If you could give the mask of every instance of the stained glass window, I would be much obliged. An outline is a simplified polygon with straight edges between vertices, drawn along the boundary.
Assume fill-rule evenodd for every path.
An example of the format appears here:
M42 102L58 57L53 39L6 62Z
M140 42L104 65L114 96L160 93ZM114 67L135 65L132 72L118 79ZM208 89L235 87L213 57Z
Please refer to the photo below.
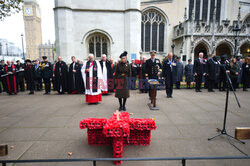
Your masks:
M148 21L148 23L146 23L145 30L145 50L146 52L150 51L150 42L151 38L150 40L151 29L151 25Z
M165 29L164 31L165 27L164 23L161 23L159 26L159 34L161 34L159 37L159 52L163 52L164 50L164 35Z
M102 54L106 54L108 57L109 53L109 48L110 44L108 38L104 35L100 33L98 33L91 35L88 39L88 44L89 42L88 47L89 47L88 49L88 53L91 53L95 55L95 57L100 58Z
M155 50L159 52L163 52L164 50L164 37L166 20L165 19L158 11L150 9L142 13L141 36L141 47L142 51L147 52L152 51L150 50Z

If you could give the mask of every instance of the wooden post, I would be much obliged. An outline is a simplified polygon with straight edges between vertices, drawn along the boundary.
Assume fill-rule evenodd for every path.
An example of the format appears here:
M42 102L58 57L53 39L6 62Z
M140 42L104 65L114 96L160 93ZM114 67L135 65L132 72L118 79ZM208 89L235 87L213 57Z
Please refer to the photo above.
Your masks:
M0 145L0 156L4 156L8 155L8 145Z

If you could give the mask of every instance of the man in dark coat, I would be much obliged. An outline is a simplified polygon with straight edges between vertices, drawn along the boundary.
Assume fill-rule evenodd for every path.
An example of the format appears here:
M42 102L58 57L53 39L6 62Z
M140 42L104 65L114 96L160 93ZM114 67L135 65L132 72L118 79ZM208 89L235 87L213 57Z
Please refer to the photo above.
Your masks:
M26 62L25 72L25 76L27 83L27 89L31 91L29 93L30 95L34 94L35 84L34 80L35 76L35 69L33 65L32 65L30 60L28 59L24 62Z
M239 84L243 83L242 82L242 64L243 64L241 60L241 56L237 55L239 56L236 56L237 62L239 66L240 70L237 81L237 88L239 88Z
M50 94L51 88L51 80L50 80L51 78L53 73L53 69L51 63L49 62L48 61L46 56L41 57L43 58L43 62L41 64L41 70L42 76L45 86L45 94Z
M163 76L165 79L166 92L167 98L172 98L173 90L173 84L175 84L177 79L177 69L176 62L173 58L173 54L171 53L169 53L167 59L163 62L163 66L162 73L163 71Z
M76 94L80 93L80 94L84 93L84 85L82 76L81 71L81 66L80 64L76 62L76 58L73 55L71 58L72 62L69 67L69 84L68 89L69 87L69 93L72 94Z
M216 54L212 54L211 58L208 60L207 64L207 68L208 84L208 92L214 92L213 88L214 89L215 82L217 81L219 72L219 64L217 58L218 57L214 55Z
M242 66L242 79L243 87L243 91L249 91L247 90L250 84L250 57L246 57L245 60L245 61Z
M12 65L10 61L7 61L7 65L4 66L4 74L9 74L5 77L6 81L7 88L7 92L9 95L16 94L17 94L16 78L15 74L16 70L15 65Z
M138 68L138 70L137 70L139 74L139 86L140 92L145 93L147 93L147 87L146 89L147 85L146 76L145 77L146 71L146 59L144 56L141 60L140 65Z
M132 60L131 65L130 63L131 69L131 77L132 75L131 82L131 89L134 90L136 89L136 83L137 73L138 67L136 63L135 64L135 60Z
M58 58L58 62L56 63L55 70L55 77L57 86L56 89L57 90L59 94L65 94L63 93L68 92L68 68L67 64L63 61L62 62L62 58L60 55Z
M24 81L25 73L23 72L19 72L16 74L17 86L17 91L19 91L24 92L25 88L24 87ZM15 65L16 69L16 71L19 71L24 70L25 66L22 64L21 64L20 60L17 60L16 62L17 64Z
M158 78L160 75L160 71L162 67L161 62L160 64L160 60L155 57L156 51L151 51L150 54L151 58L146 61L146 79L158 79ZM148 87L149 91L149 98L151 98L151 88L150 86Z
M199 54L199 58L194 61L194 73L196 85L196 92L201 92L201 87L203 75L204 77L206 74L206 60L203 59L204 54L201 51Z
M193 75L194 77L193 70L193 64L191 62L193 61L190 59L189 58L188 63L185 67L185 71L184 72L186 80L185 80L187 84L187 88L190 89L191 88L190 85L191 87L191 82L193 82Z
M42 89L42 81L41 68L38 60L36 60L34 61L34 65L35 75L34 76L35 88L37 91L41 91Z
M225 71L225 68L228 68L229 62L227 59L227 56L226 55L222 55L221 57L220 64L219 81L219 91L225 91L226 89L227 79Z
M113 86L111 81L110 83L111 79L110 81L111 75L111 65L105 54L104 55L103 53L102 58L100 62L101 67L103 76L103 84L104 84L102 89L102 93L103 95L107 95L108 93L108 92L112 91L110 90L113 89Z
M177 57L176 67L177 69L176 81L175 85L176 83L176 88L179 89L180 89L180 84L183 80L183 64L180 60L180 57Z

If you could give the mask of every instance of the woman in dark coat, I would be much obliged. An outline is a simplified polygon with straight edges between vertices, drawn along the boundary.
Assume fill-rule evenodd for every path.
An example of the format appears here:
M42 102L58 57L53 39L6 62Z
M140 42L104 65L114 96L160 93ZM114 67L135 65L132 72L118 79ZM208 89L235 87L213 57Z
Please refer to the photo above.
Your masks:
M191 82L193 82L194 81L193 76L194 72L193 74L193 64L191 64L192 60L190 59L189 58L188 63L185 67L185 73L184 71L185 75L186 80L185 80L187 84L187 88L190 89L191 88L190 85L191 87Z
M132 76L131 75L131 70L130 66L127 61L127 53L126 51L120 55L121 61L116 65L115 74L115 80L116 88L115 97L119 99L119 105L120 103L119 111L126 111L126 107L125 106L127 98L130 96L128 87L127 82L128 77Z
M229 68L230 72L230 76L234 90L236 90L237 86L237 81L240 70L239 64L237 63L236 58L233 58L230 63L230 67Z
M246 60L245 61L242 66L242 79L243 87L243 91L247 91L248 86L249 88L250 80L250 58L248 57L244 59Z

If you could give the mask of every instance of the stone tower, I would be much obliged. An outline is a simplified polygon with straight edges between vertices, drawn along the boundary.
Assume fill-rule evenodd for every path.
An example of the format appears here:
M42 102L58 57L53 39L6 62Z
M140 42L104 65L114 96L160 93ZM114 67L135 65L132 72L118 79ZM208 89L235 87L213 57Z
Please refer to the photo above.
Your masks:
M25 31L26 47L26 52L27 58L31 59L32 60L39 58L39 45L42 44L42 40L41 21L40 8L36 0L24 0L23 11L23 15Z

